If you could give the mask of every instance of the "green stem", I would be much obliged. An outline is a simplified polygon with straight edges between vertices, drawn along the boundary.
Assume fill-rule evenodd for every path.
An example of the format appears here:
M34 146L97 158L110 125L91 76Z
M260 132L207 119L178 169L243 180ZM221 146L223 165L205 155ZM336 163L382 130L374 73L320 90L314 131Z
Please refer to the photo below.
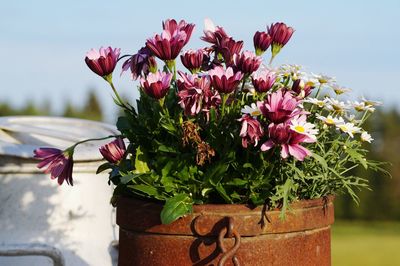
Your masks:
M223 97L222 101L223 99L222 104L222 112L221 117L223 117L225 113L225 108L228 97L229 99L229 94L223 94L222 98Z
M104 78L110 85L117 99L118 104L121 106L126 108L126 105L125 104L119 95L112 81L112 76L110 75Z
M77 142L75 144L68 148L69 149L75 149L75 147L81 144L92 141L96 141L105 140L105 139L121 137L123 135L110 135L108 136L99 138L95 138L87 139Z

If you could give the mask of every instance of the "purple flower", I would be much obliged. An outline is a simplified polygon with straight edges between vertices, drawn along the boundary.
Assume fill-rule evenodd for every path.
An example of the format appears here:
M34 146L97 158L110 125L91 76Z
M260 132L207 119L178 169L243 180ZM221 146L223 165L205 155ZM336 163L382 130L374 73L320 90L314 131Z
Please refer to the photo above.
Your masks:
M258 72L253 73L251 77L252 81L252 83L256 91L261 93L266 92L270 90L274 84L276 79L276 74L272 71L270 71L265 69Z
M105 77L111 74L114 70L117 63L118 58L120 54L120 49L116 48L114 49L110 47L104 48L102 47L98 50L92 49L86 54L85 61L87 65L90 69L101 77Z
M258 56L257 56L252 52L246 51L240 54L235 54L233 58L235 69L236 69L245 74L249 75L258 69L262 62L262 58Z
M234 91L243 77L243 73L239 72L234 73L232 68L228 67L225 71L223 67L219 66L218 66L208 72L211 78L213 87L220 93L230 93Z
M140 81L141 86L146 94L156 99L160 99L164 97L168 92L170 85L172 77L172 73L166 73L158 71L155 73L149 73L149 75L145 78L141 78Z
M46 166L48 167L43 172L47 174L50 173L52 179L58 178L58 184L61 185L65 179L68 185L73 185L72 173L73 167L73 151L64 151L54 148L39 148L34 151L34 158L41 160L37 166L40 169Z
M157 64L149 49L146 47L142 47L138 52L124 62L122 66L122 70L121 74L129 69L131 70L132 78L132 79L136 80L143 75L148 75L149 72L155 72L157 69Z
M270 35L266 32L261 32L257 31L254 36L253 38L254 48L255 46L256 55L262 55L270 46L272 42L272 39Z
M292 87L292 91L301 99L305 98L305 97L309 96L314 88L315 87L309 84L304 84L304 82L300 79L298 79L294 81Z
M263 135L264 131L259 121L256 119L247 114L245 114L238 120L242 123L242 127L240 133L240 137L242 137L242 146L247 149L248 143L253 144L256 146L258 145L258 142Z
M275 92L268 95L266 100L257 102L257 105L264 116L271 122L277 124L285 122L289 119L296 115L300 114L302 112L297 108L299 101L289 92L279 90Z
M122 138L118 137L113 141L109 143L102 146L99 150L102 155L108 162L113 163L117 163L124 157L126 150L125 144Z
M204 36L201 37L201 40L210 43L214 45L218 45L221 41L222 39L229 38L229 37L223 28L219 26L215 26L213 22L209 19L205 19L205 23Z
M273 146L281 146L281 157L285 159L290 155L291 155L300 161L303 161L305 157L311 155L310 151L304 147L299 144L302 143L310 143L315 142L315 140L305 135L295 132L290 129L290 124L286 123L277 124L271 123L268 128L268 134L270 139L261 145L261 150L266 151L270 150Z
M216 52L221 54L223 58L226 65L232 65L233 58L235 54L239 54L243 46L243 41L236 41L232 38L231 37L227 38L223 38L219 44L215 46L215 50Z

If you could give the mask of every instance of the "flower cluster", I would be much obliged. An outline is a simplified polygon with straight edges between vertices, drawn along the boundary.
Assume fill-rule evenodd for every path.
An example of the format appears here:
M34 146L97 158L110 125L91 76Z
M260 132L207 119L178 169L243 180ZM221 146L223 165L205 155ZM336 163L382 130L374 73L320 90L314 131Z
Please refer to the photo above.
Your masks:
M162 24L162 32L149 37L142 48L133 54L120 56L120 49L110 47L90 50L84 59L89 68L108 82L115 95L115 101L124 111L117 124L120 133L115 140L100 148L100 152L107 162L100 167L99 172L110 168L109 181L116 186L114 197L121 195L175 202L164 206L174 206L178 200L185 206L206 203L249 203L257 205L268 203L272 207L282 206L297 199L310 199L344 191L356 198L353 189L365 186L367 181L349 174L349 170L361 165L366 168L381 170L379 164L366 158L365 142L371 143L374 138L362 127L379 103L362 99L358 101L344 101L339 98L350 90L337 84L336 79L322 74L308 73L299 65L272 66L274 59L293 37L294 29L282 22L272 23L264 30L256 32L253 37L254 51L243 50L243 41L234 39L223 27L217 26L209 19L205 19L205 28L200 39L206 42L205 47L195 50L184 50L192 35L195 25L182 20L167 19ZM40 160L38 167L47 167L45 171L62 184L64 180L72 185L73 149L84 140L64 150L48 148L42 148L35 151L35 157ZM111 78L118 62L125 56L126 60L122 65L122 72L130 70L132 79L138 80L140 96L134 107L120 98ZM177 219L192 208L164 211L173 214L173 219ZM180 59L187 71L177 70L177 61ZM268 64L263 63L266 52L271 46Z

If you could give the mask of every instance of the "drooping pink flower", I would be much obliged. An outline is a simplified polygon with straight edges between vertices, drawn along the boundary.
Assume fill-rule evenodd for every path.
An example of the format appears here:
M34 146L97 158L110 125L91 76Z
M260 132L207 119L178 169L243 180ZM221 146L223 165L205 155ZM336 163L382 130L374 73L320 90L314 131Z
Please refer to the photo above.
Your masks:
M262 62L262 58L249 51L246 51L240 54L235 54L233 58L235 68L243 73L248 75L252 73L258 69Z
M155 73L149 73L149 75L145 78L141 78L140 81L141 86L146 94L156 99L160 99L164 97L168 92L170 85L172 77L172 74L158 71Z
M102 155L108 162L112 163L116 163L118 162L124 157L126 150L125 144L122 138L118 137L113 141L100 147L99 150Z
M299 100L294 97L291 93L286 91L278 90L279 91L269 94L265 100L257 102L257 105L264 116L271 122L277 124L282 123L286 121L296 115L302 113L298 108Z
M147 75L150 71L153 72L157 69L157 64L149 49L146 47L142 47L139 51L124 62L122 66L122 70L121 74L129 69L131 70L132 78L134 80L136 80L143 75Z
M263 69L263 70L256 72L251 76L252 82L253 85L256 91L261 93L266 92L270 90L274 84L276 79L276 73L272 71L266 70L268 69Z
M188 23L186 21L182 20L178 23L177 22L175 19L168 19L164 21L163 21L162 25L164 30L165 30L169 31L171 36L175 34L173 33L176 31L184 31L186 34L186 38L184 44L185 45L187 44L192 34L193 30L195 26L194 24Z
M111 74L114 70L117 63L118 58L120 54L120 49L118 48L114 49L110 47L105 48L101 47L99 50L92 49L86 54L85 61L87 65L93 72L102 77L105 77Z
M268 34L271 36L272 40L272 45L277 45L281 47L283 47L290 39L293 33L294 33L294 29L292 27L288 27L285 23L280 22L278 23L274 23L270 25L272 26L267 27Z
M181 60L183 65L189 70L193 73L200 71L201 68L203 64L203 60L206 55L204 50L203 49L199 49L197 50L189 50L185 52L181 55Z
M243 75L240 71L235 73L231 67L229 67L225 70L222 66L218 66L208 72L211 78L213 87L220 93L230 93L234 91L240 82L243 77Z
M261 145L261 151L267 151L276 146L281 146L281 157L285 159L290 155L291 155L300 161L303 161L305 157L311 155L310 151L304 147L299 144L302 143L311 143L316 141L305 135L300 134L291 130L289 123L283 123L277 124L271 123L268 128L268 134L269 138L266 142Z
M253 38L254 48L255 46L256 55L262 55L270 46L272 42L272 38L267 32L263 32L257 31L254 36Z
M179 90L178 94L180 106L184 109L185 115L192 116L197 114L203 111L206 115L208 121L208 114L211 108L216 107L221 103L221 98L217 91L212 92L210 77L206 76L199 77L196 75L190 75L179 71L180 78L177 81L178 86Z
M259 121L251 116L247 114L245 114L238 120L242 123L242 127L239 135L242 137L242 146L247 149L248 143L253 144L256 146L258 145L258 142L263 135L264 131Z
M37 166L40 169L47 166L47 167L44 171L45 174L51 173L51 179L58 178L58 184L61 185L65 180L68 184L72 186L73 184L72 172L73 168L73 151L64 151L54 148L39 148L34 151L34 158L41 160Z

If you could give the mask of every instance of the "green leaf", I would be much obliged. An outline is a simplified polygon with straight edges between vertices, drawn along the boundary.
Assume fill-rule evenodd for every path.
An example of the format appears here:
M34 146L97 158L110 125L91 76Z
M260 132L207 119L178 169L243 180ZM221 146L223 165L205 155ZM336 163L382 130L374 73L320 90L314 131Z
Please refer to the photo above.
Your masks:
M102 164L98 167L98 168L96 172L96 174L98 174L108 169L111 169L112 167L113 166L109 163L107 162Z
M315 153L312 153L312 157L325 169L329 168L328 167L326 160L322 157Z
M144 155L139 146L136 150L135 166L135 170L133 172L137 174L140 174L149 172L150 170L147 164L143 159L144 159Z
M233 178L231 181L227 182L227 185L239 186L243 186L247 184L248 182L248 181L243 179L237 178Z
M232 199L229 197L225 190L223 186L220 183L216 186L215 187L216 189L223 199L228 203L233 203Z
M366 169L368 168L368 165L366 160L364 156L356 151L357 150L349 149L350 148L346 149L346 153L352 158L357 161Z
M162 196L155 187L147 185L141 184L137 184L139 185L129 185L128 187L146 194L150 196L154 197L158 199L162 199Z
M161 221L164 224L169 224L181 217L187 214L192 212L192 206L193 204L191 198L186 194L178 194L173 197L168 199L167 199L165 204L162 210L160 215Z
M121 174L120 182L123 184L126 184L140 176L144 175L144 173L139 173L141 174Z

